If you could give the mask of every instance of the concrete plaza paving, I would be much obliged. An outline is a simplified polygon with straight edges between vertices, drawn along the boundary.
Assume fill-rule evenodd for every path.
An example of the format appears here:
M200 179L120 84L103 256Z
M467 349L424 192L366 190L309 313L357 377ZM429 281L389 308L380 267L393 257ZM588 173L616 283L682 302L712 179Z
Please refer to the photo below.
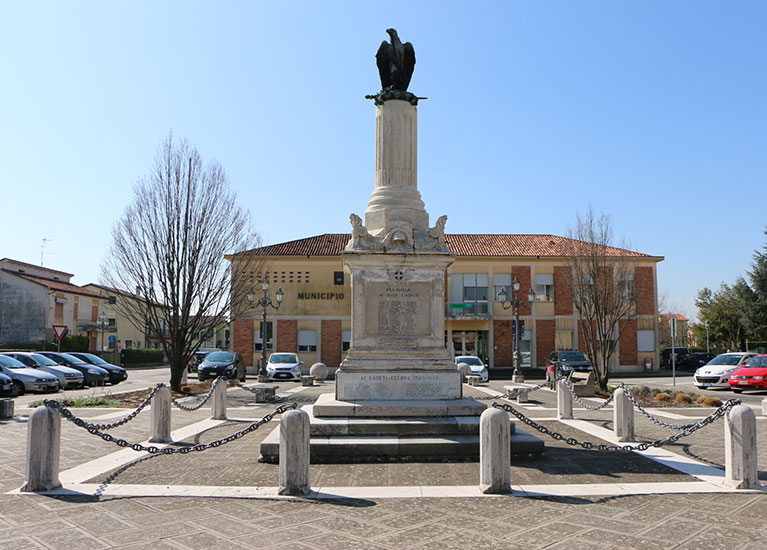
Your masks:
M767 548L766 495L754 492L688 492L699 487L709 491L713 485L677 467L686 460L708 474L722 467L724 452L722 420L668 447L672 459L653 460L635 453L607 453L574 447L543 435L547 447L543 457L514 457L510 474L515 492L509 496L482 497L471 490L479 483L478 463L432 463L311 464L311 484L326 497L304 499L277 497L271 489L277 485L278 465L258 463L258 444L274 426L267 424L240 440L198 453L150 456L119 448L64 420L62 424L61 479L70 490L77 487L80 493L45 495L7 494L23 485L28 409L20 409L15 419L0 424L0 548L338 548L672 548ZM235 388L229 392L229 421L210 421L209 407L190 413L173 408L173 432L189 434L180 444L206 443L239 430L275 409L275 405L255 405L249 393ZM552 430L581 441L604 442L599 436L612 427L612 408L596 412L575 408L576 421L557 421L555 393L541 389L531 394L530 403L513 406ZM131 422L109 432L134 443L147 440L149 415L146 410ZM660 439L674 433L635 414L638 440ZM659 412L667 421L680 424L708 415L713 409L676 409ZM92 421L111 422L127 414L127 410L81 409L73 412ZM332 389L332 384L307 388L281 383L279 392L300 390L294 396L306 401ZM767 423L758 410L759 464L767 464ZM464 387L467 395L486 396L508 384L500 380L478 388ZM232 498L224 495L253 495L263 490L259 498ZM169 490L196 496L166 497Z

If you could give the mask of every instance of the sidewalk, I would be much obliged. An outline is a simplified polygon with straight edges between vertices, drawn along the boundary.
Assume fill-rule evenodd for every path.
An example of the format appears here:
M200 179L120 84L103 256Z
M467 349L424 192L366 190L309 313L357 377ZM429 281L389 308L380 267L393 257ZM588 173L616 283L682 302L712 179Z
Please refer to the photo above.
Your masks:
M239 440L204 452L141 458L82 480L101 488L100 496L0 495L0 548L254 548L556 548L560 549L663 548L764 548L767 542L763 519L767 506L765 495L755 493L611 495L398 498L404 487L443 487L447 491L478 484L478 463L312 464L312 487L357 487L361 494L375 490L387 496L334 499L119 496L109 492L139 484L152 486L160 494L163 487L219 488L221 495L241 487L275 487L279 466L257 463L258 443L273 427L269 424ZM570 487L575 492L601 487L629 487L641 483L675 492L681 483L702 482L662 463L635 454L589 452L546 437L545 457L512 460L512 485ZM612 410L595 412L576 409L574 424L555 421L555 393L539 389L526 405L512 405L553 430L580 440L604 442L582 430L611 429ZM0 422L0 488L3 494L23 484L27 425L24 417ZM61 474L101 457L111 456L120 449L65 421L62 426ZM670 451L714 468L723 460L722 425L720 421L679 442ZM249 422L276 408L272 405L255 406L249 393L233 389L229 394L229 417ZM133 422L113 430L114 435L135 442L147 439L149 411L142 412ZM186 438L186 443L208 442L246 427L246 422L228 421ZM189 414L173 409L173 430L185 429L210 417L209 407ZM664 437L669 433L637 413L636 432L643 440ZM82 409L77 415L110 423L130 411ZM767 464L767 434L765 420L760 418L760 464ZM477 388L465 387L466 393L481 396L492 390L502 392L504 381ZM711 410L680 409L665 413L691 419L705 416ZM296 393L305 398L332 390L331 384ZM280 393L297 386L281 384Z

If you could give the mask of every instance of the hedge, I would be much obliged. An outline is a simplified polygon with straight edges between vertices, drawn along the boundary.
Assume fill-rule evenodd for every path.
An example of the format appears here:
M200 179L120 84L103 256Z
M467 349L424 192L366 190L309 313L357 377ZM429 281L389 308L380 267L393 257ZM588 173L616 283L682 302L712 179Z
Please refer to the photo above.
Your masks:
M120 361L122 365L155 363L162 364L163 362L163 350L143 349L123 349L120 353Z

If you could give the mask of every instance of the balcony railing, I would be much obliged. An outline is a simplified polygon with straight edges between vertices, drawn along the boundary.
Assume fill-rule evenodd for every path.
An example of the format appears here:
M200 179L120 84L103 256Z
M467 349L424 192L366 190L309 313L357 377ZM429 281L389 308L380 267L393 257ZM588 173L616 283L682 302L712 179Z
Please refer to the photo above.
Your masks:
M489 307L489 302L459 302L457 303L447 303L445 313L446 317L453 318L461 317L484 318L490 318Z

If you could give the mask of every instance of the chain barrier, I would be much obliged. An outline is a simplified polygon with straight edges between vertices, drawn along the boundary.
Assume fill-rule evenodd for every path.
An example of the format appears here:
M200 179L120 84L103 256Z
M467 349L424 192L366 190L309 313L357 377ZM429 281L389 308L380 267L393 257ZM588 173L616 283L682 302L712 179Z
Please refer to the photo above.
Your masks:
M560 380L568 378L566 375L562 375L553 380L549 380L530 388L521 387L514 390L510 390L503 394L491 396L486 396L472 397L472 399L477 400L509 399L513 399L515 395L512 395L514 391L518 392L521 390L529 393L538 390L547 386L552 386Z
M314 403L317 399L317 397L293 397L291 393L288 395L278 395L273 398L268 400L269 403L278 403L290 401L291 402L295 402ZM235 386L256 395L262 392L264 392L265 399L269 399L262 388L251 388L246 386L239 382L234 382Z
M196 451L201 451L220 446L240 438L257 429L262 425L271 421L273 417L288 410L298 408L296 403L279 407L271 413L266 415L261 419L251 424L246 428L223 438L207 443L184 447L169 447L159 448L155 446L145 446L138 443L131 443L125 440L100 431L98 427L90 424L75 415L68 409L64 407L56 400L44 400L44 404L55 408L62 417L85 429L90 433L96 435L105 441L117 444L119 447L130 448L135 451L141 451L153 454L184 454Z
M188 406L183 404L174 398L171 400L173 404L180 409L188 412L195 411L199 409L207 403L212 396L217 384L222 380L226 379L223 377L217 377L213 383L209 392L205 395L203 399L193 406Z
M623 387L623 388L632 404L643 414L653 422L658 425L669 429L684 430L693 426L697 423L693 423L682 425L672 424L656 417L640 405L635 398L632 391L621 383L619 387Z
M671 435L663 439L650 442L644 442L634 446L630 445L619 445L597 444L589 442L581 442L574 438L565 436L537 423L509 405L504 403L492 403L493 407L502 409L511 414L527 425L549 436L558 441L562 441L572 446L580 446L585 449L595 449L601 451L621 452L644 451L652 447L660 447L666 444L675 442L684 437L688 436L725 415L735 406L741 404L741 399L730 399L710 415L680 432Z
M585 409L594 411L599 410L605 407L611 403L614 399L614 393L611 394L609 398L607 398L605 402L597 406L589 405L582 400L576 394L574 390L573 385L571 381L568 377L564 377L565 379L565 384L571 395L576 402ZM622 383L619 387L623 387Z

